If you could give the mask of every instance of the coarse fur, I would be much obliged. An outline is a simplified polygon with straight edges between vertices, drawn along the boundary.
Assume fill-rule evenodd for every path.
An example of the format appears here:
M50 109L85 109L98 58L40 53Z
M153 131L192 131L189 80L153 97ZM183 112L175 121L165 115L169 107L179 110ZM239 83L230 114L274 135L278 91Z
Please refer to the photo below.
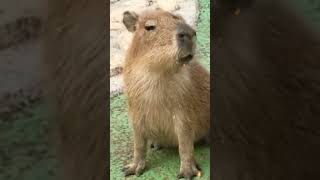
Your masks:
M183 49L178 47L176 36L177 30L177 24L187 24L181 16L175 15L161 9L157 9L143 12L140 16L133 12L124 12L124 23L130 31L134 32L132 43L128 50L124 67L124 77L125 91L128 98L129 117L133 125L134 131L134 162L125 168L126 175L136 174L139 175L144 168L144 159L147 141L149 140L161 145L174 146L179 146L179 150L181 162L180 177L185 177L192 178L197 173L196 169L199 169L193 156L193 147L195 142L203 138L208 134L210 125L210 107L209 103L210 95L210 77L209 73L194 57L188 64L180 63L177 60L181 54L188 53L193 54L193 48L189 53ZM151 21L156 22L155 30L150 32L145 29L146 23ZM132 17L126 19L126 16Z

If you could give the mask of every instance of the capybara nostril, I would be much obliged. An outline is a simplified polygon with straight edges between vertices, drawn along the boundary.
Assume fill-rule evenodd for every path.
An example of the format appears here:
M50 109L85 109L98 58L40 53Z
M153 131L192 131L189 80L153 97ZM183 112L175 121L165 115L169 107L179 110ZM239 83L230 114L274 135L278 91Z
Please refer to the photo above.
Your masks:
M177 28L177 39L181 41L190 40L195 36L196 36L196 33L194 29L187 24L179 24Z
M177 34L179 42L180 41L184 41L192 39L191 38L191 36L184 32L179 33Z

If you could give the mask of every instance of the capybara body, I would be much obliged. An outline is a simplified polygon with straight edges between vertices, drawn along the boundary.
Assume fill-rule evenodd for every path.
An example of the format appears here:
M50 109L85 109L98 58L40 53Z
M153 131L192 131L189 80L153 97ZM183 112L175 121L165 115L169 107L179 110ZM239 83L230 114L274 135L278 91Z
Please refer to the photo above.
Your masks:
M134 157L133 162L124 168L125 175L141 174L145 166L145 160L147 140L157 144L171 146L179 146L179 151L181 162L179 177L191 178L198 173L199 169L193 155L194 147L194 143L203 138L208 134L210 125L210 107L209 103L210 95L210 76L208 71L196 60L195 53L195 41L196 33L185 21L181 16L175 15L161 9L145 11L139 15L134 12L127 11L124 13L123 22L129 31L134 32L132 43L128 50L124 67L124 75L125 91L128 98L129 117L133 125L134 133Z
M109 42L106 29L107 25L107 12L104 1L92 0L94 1L75 1L49 0L49 13L48 24L46 24L45 53L45 70L48 84L46 93L55 113L52 123L54 125L53 132L57 141L57 147L59 162L59 166L63 170L59 179L70 180L106 180L108 167L107 156L108 149L107 148L108 139L106 135L108 128L107 116L108 90L107 84L108 50Z

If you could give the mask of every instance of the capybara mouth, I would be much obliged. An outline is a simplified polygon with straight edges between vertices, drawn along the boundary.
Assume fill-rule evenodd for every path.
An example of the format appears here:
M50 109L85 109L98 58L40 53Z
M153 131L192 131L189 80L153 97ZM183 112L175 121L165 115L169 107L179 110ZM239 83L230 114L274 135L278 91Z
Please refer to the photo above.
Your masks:
M182 57L178 59L179 63L186 64L190 62L193 58L193 56L194 55L190 54L184 57Z

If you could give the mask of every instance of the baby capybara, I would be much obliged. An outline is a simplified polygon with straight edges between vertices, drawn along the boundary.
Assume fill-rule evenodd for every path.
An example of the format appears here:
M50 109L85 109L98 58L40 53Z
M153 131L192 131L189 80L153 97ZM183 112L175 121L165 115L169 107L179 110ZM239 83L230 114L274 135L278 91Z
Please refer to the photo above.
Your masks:
M129 117L132 123L134 131L134 155L133 162L123 169L126 176L135 174L140 175L143 171L145 167L146 146L148 141L161 145L168 146L178 146L181 162L179 178L191 178L198 174L200 169L194 157L194 143L203 138L208 134L210 125L210 107L209 103L210 95L210 74L197 60L195 56L196 38L196 33L194 29L188 25L182 17L168 12L158 8L158 9L146 11L140 14L129 11L124 12L123 17L123 22L129 32L134 33L132 42L127 52L124 68L124 75L125 91L128 98Z

